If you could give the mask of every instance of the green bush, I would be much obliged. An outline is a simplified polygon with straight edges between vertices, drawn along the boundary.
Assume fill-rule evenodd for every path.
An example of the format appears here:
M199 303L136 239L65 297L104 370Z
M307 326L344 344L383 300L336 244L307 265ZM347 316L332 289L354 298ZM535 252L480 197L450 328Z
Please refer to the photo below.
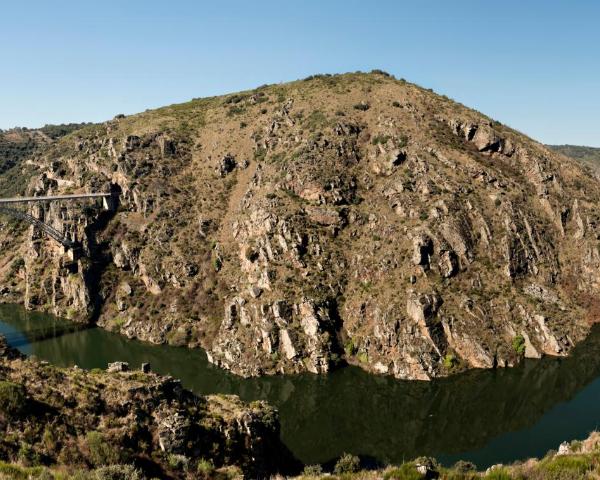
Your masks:
M86 444L88 448L90 462L95 466L115 465L120 463L121 457L118 450L114 446L107 442L103 435L100 432L95 431L87 433L86 437Z
M512 345L515 352L519 355L523 355L525 351L525 340L523 336L519 334L513 340Z
M504 467L496 467L491 470L483 477L487 480L512 480L512 475L511 477L509 470Z
M5 479L3 478L14 480L28 480L32 478L38 478L44 470L42 467L36 467L32 468L20 467L16 465L11 464L0 461L0 478Z
M23 386L12 382L4 381L0 381L0 413L3 413L12 416L18 415L24 411L27 401L26 393Z
M189 464L189 460L186 456L177 454L171 454L168 458L168 462L170 467L175 470L187 470Z
M390 139L391 137L388 135L377 135L372 138L371 143L374 145L382 144L386 144Z
M305 476L320 476L323 472L321 465L317 464L315 465L308 465L304 467L303 474Z
M214 464L213 464L212 460L207 460L203 458L198 461L197 468L197 472L200 476L200 478L209 479L213 477L215 470Z
M355 354L357 349L355 345L354 344L352 339L350 339L344 346L344 350L347 357L349 357Z
M19 449L18 454L18 459L21 464L28 467L40 465L40 455L33 448L29 443L22 442Z
M112 466L107 466L96 469L88 478L91 480L143 480L144 478L140 472L130 465L110 465Z
M405 463L398 467L386 472L384 476L384 480L421 480L424 476L418 472L415 465L412 463Z
M340 458L335 465L334 470L334 474L354 473L358 471L360 467L360 459L356 456L350 454L344 453Z
M458 472L461 473L473 472L477 470L477 468L475 464L471 462L462 460L459 460L454 464L453 469Z
M538 468L544 479L551 480L559 480L566 479L583 478L586 473L592 469L592 461L590 457L582 455L558 455L541 462Z
M454 354L448 353L444 358L444 359L443 363L445 368L450 369L451 369L456 365L458 364L458 361Z

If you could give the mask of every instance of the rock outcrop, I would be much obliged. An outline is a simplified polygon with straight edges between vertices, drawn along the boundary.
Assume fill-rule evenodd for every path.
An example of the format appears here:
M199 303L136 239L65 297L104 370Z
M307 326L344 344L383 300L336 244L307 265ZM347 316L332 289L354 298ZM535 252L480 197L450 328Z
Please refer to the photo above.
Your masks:
M45 464L59 464L75 467L133 463L149 475L164 478L190 478L173 463L189 464L188 471L194 471L198 462L209 461L214 468L235 467L251 478L261 478L276 472L285 472L298 467L296 462L280 441L279 423L277 411L263 402L243 403L238 397L223 395L198 396L184 389L178 380L149 373L131 372L121 363L112 365L108 372L96 370L89 372L76 368L62 369L25 357L6 345L4 338L0 336L0 455L2 461L24 461L23 452L26 448L28 457L42 459Z

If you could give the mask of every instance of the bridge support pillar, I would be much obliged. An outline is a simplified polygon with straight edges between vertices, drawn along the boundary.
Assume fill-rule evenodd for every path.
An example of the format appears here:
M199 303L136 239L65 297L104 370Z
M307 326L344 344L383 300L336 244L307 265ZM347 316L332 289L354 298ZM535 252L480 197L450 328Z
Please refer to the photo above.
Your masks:
M117 201L115 197L111 195L111 196L103 198L103 206L104 210L111 211L111 212L117 209Z

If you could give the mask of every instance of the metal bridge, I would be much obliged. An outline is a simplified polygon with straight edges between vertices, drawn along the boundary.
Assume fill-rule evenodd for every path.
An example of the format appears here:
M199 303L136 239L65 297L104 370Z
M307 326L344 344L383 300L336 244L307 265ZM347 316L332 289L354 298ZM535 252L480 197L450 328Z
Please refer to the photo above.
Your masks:
M24 197L0 198L0 212L27 222L40 230L56 241L60 243L67 249L73 249L75 246L74 242L67 238L64 233L57 230L55 228L30 214L24 211L12 207L20 204L43 203L82 200L97 198L104 198L106 209L111 208L108 199L112 198L112 193L89 193L87 194L59 195L51 196Z

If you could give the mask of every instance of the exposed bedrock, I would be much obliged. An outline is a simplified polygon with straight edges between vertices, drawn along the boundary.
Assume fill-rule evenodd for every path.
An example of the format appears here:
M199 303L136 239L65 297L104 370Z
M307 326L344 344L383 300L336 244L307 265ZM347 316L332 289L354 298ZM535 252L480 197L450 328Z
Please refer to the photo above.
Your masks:
M90 127L63 139L29 160L38 170L28 193L45 194L112 189L119 193L119 207L111 213L94 204L53 204L33 210L34 214L82 245L82 254L73 260L61 247L30 229L21 247L1 251L0 290L22 298L29 309L42 309L83 322L91 319L106 328L148 342L205 347L212 362L239 375L311 372L321 374L346 361L370 371L408 379L428 379L468 369L513 366L523 358L565 354L586 335L599 313L600 261L597 212L600 184L573 161L480 114L407 83L375 74L342 76L288 84L156 110Z

